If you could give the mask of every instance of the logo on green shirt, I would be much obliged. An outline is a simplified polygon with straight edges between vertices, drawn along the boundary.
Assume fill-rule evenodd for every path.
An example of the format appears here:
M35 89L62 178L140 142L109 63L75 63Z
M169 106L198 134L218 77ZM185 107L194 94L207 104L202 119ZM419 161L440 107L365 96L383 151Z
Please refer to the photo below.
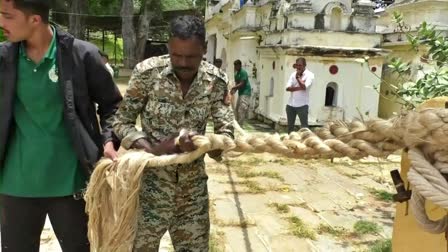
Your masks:
M56 72L56 68L54 64L50 70L49 70L48 74L49 78L53 83L57 83L58 81L58 76Z

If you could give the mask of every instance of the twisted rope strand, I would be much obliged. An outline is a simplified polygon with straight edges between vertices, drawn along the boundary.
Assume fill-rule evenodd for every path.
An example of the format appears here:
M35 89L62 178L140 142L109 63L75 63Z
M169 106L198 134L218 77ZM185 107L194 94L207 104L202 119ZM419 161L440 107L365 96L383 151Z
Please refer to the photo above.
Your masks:
M89 215L89 236L92 251L105 252L113 251L122 252L131 251L137 228L137 218L139 206L138 194L144 169L191 162L212 150L220 149L227 153L260 153L267 152L282 155L290 158L305 159L317 158L326 159L337 157L348 157L355 160L368 156L385 157L398 150L405 147L411 148L410 156L412 164L408 177L414 188L411 205L419 224L429 231L437 233L445 231L448 224L447 218L435 221L430 220L424 211L424 203L427 198L443 208L448 208L448 185L441 173L448 171L448 109L428 109L418 112L411 112L388 120L374 119L365 122L355 121L348 123L338 121L330 123L314 132L304 129L287 135L271 134L247 134L237 126L237 130L241 136L235 140L222 135L194 136L193 141L198 148L193 152L174 155L156 156L148 153L131 151L121 156L117 162L104 159L99 162L92 176L85 195L86 203L86 210Z

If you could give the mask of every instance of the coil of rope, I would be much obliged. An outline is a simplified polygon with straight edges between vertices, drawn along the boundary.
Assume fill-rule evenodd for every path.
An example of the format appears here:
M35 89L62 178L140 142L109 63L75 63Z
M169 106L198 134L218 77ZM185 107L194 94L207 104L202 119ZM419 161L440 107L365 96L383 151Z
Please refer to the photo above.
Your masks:
M337 157L348 157L354 160L369 156L384 158L396 151L405 147L409 148L412 164L408 180L415 186L411 206L419 223L430 232L445 232L448 222L447 218L437 221L429 220L424 209L425 197L444 208L448 208L448 184L441 173L448 172L448 109L427 109L419 112L412 111L388 120L374 119L364 122L356 120L350 123L338 122L330 123L314 132L306 129L283 136L276 134L243 134L234 140L222 135L195 136L193 141L198 148L193 152L174 155L156 156L143 152L130 151L120 157L118 161L101 160L93 173L85 195L86 210L89 215L89 236L92 251L107 252L111 251L124 252L132 251L133 243L137 228L137 220L139 205L139 192L143 170L175 164L191 162L211 150L220 149L227 153L233 152L244 153L261 153L266 152L299 159L327 159Z

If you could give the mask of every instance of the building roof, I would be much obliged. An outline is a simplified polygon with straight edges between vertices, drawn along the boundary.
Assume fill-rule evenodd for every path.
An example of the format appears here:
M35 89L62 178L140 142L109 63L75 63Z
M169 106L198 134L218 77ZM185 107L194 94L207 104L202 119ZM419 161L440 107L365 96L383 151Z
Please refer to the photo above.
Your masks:
M287 55L306 54L317 56L330 56L347 57L368 56L372 57L377 56L384 56L390 53L390 50L378 48L370 48L348 47L340 47L318 46L307 45L301 46L297 46L275 45L270 45L266 46L259 46L260 49L267 48L278 48L283 50Z

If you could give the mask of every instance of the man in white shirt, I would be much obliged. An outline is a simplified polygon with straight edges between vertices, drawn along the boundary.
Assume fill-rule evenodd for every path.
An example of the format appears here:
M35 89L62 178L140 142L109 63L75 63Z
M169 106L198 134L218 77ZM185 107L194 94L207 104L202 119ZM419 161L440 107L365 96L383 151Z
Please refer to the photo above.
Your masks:
M314 74L306 68L306 62L305 58L298 58L294 66L296 70L291 75L288 81L286 91L290 93L290 97L287 104L286 109L287 118L288 124L288 134L294 130L295 121L298 114L301 128L308 128L308 121L309 99L309 91L311 86L314 79Z

